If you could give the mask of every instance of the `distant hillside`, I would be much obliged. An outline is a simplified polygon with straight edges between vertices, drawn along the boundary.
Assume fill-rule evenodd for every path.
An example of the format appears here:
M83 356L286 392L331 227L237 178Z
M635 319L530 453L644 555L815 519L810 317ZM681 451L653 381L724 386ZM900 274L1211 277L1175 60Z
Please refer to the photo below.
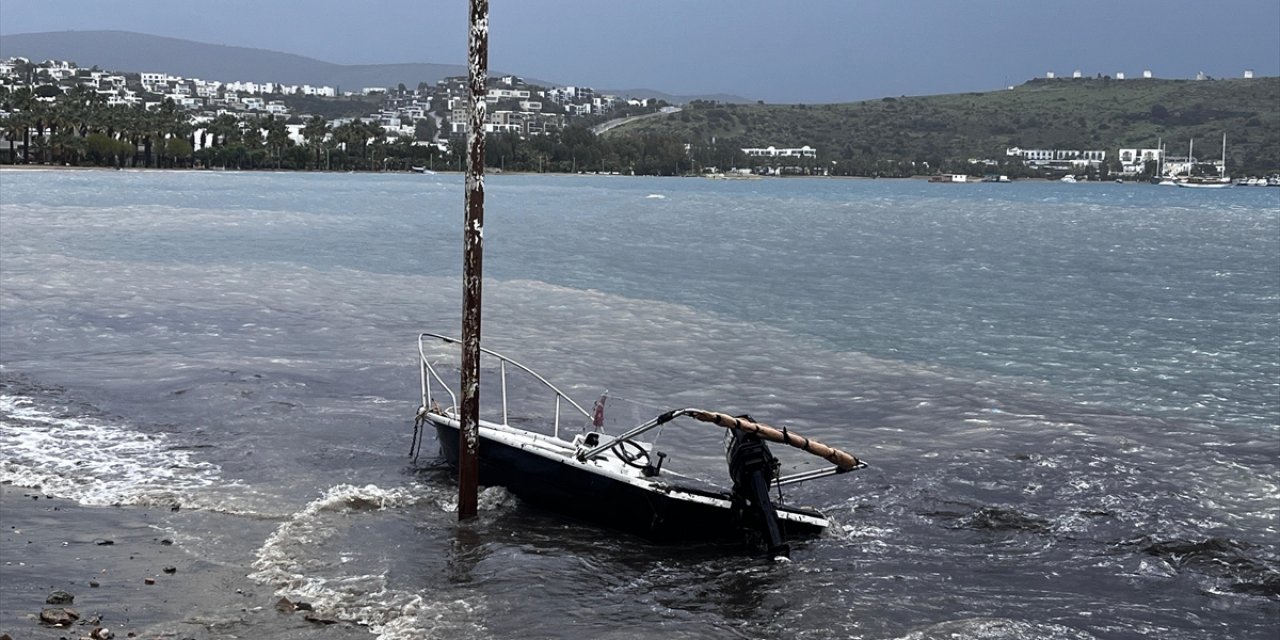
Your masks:
M1234 175L1280 171L1280 77L1224 80L1086 79L1034 80L1010 90L933 96L888 98L854 103L823 105L695 104L670 117L645 119L610 131L607 137L661 132L695 144L730 144L743 147L816 147L822 160L844 160L865 166L880 160L928 161L934 168L944 161L971 158L1003 158L1007 147L1083 149L1105 149L1112 158L1119 147L1153 148L1161 138L1171 154L1185 153L1189 139L1195 138L1198 158L1217 159L1223 132L1228 136L1228 167Z
M302 56L261 49L228 46L122 31L65 31L6 35L0 37L0 57L21 56L37 62L48 59L69 60L83 67L97 66L103 69L127 72L159 72L208 80L269 82L340 87L344 90L358 90L364 87L395 87L399 82L414 87L420 82L434 83L443 77L467 74L465 65L418 63L372 65L340 65Z
M743 103L754 102L746 98L732 94L705 94L690 96L676 95L650 89L639 88L637 89L597 89L597 92L628 98L643 99L656 99L665 101L672 104L685 104L695 100L706 101L713 101L723 103Z
M101 69L124 72L159 72L183 77L226 82L235 81L268 82L338 87L346 91L357 91L365 87L394 87L401 83L414 88L420 82L432 84L445 77L467 75L466 65L415 63L367 65L340 65L297 55L261 49L219 45L124 31L64 31L0 35L0 58L19 56L38 62L50 59L71 61L82 67L97 66ZM723 102L747 102L744 98L731 95L678 96L648 89L598 90L603 93L636 98L657 98L679 104L695 100L715 100ZM571 85L575 82L553 82L525 77L526 82L541 86ZM490 70L491 78L519 72Z

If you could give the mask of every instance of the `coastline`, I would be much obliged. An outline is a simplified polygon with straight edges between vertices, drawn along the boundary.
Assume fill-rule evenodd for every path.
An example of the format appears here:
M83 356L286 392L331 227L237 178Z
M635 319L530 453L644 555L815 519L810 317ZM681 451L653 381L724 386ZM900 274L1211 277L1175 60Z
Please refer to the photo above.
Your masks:
M38 490L4 484L0 488L0 633L15 639L53 640L88 637L97 628L109 629L115 638L175 638L201 640L230 637L311 638L323 625L325 638L361 640L371 637L365 627L318 617L312 622L301 612L278 611L272 587L249 580L247 565L200 556L167 533L162 523L169 509L130 507L92 507L44 495ZM40 621L41 610L65 606L75 610L80 618L69 626L51 626ZM47 604L46 599L55 591L69 592L75 599L68 605ZM210 524L233 524L234 516L211 514Z
M0 164L0 173L10 172L72 171L213 173L278 174L345 174L390 175L422 175L414 171L348 171L253 169L191 168L130 167L124 168L89 166L35 164L31 165L15 164ZM492 169L485 172L487 178L499 178L507 176L586 177L634 178L687 178L714 179L709 175L687 175L667 176L585 173L505 171ZM896 180L907 181L928 181L931 175L918 175L898 177L880 176L809 175L754 176L738 178L720 178L726 181L744 181L776 179L812 179L858 181ZM1056 182L1057 178L1026 177L1017 179L1018 182ZM463 176L462 172L442 169L433 171L439 175L452 175ZM975 184L982 181L975 179L962 184Z

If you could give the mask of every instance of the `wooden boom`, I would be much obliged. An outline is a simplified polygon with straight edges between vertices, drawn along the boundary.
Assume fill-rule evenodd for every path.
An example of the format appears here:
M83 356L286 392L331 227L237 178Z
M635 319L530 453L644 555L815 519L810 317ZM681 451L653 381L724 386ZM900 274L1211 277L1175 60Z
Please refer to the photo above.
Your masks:
M823 458L846 472L862 465L856 457L848 453L783 429L779 429L763 424L717 412L694 409L688 409L683 412L692 418L724 427L754 433L767 440L787 444Z

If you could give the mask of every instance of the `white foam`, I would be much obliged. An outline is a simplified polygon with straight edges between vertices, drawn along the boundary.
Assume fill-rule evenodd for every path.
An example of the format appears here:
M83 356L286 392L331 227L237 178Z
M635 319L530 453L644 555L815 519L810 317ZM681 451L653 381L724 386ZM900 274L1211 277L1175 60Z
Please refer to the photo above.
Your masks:
M1087 632L1056 624L1042 624L1004 618L984 618L977 617L939 622L903 636L898 640L927 640L947 638L964 638L974 640L1091 640L1095 637Z
M470 595L468 600L446 598L428 603L421 594L389 587L385 575L319 575L335 564L333 558L317 559L315 549L342 532L324 516L337 513L348 516L363 511L377 511L408 506L429 499L442 511L456 511L456 495L436 488L421 486L384 489L374 485L359 486L344 484L332 487L278 527L257 552L250 578L276 587L276 595L307 602L316 609L345 620L368 626L381 640L402 640L431 637L484 637L484 599L478 594ZM479 508L486 510L499 509L512 503L514 498L502 488L485 488L479 495ZM352 519L347 517L340 520L344 528L351 525ZM344 558L337 558L337 565L345 564Z
M29 397L0 394L0 482L39 489L45 494L96 506L115 505L162 506L189 505L195 492L220 483L220 468L214 464L196 461L188 452L174 449L165 435L141 433L121 424L113 424L87 417L61 417L42 409Z

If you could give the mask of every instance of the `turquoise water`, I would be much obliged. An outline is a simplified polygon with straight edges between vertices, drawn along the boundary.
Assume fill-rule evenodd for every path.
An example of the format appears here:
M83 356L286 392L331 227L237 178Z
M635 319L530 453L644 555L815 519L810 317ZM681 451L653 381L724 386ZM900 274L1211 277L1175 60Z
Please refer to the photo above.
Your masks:
M417 399L413 336L420 330L458 333L462 189L460 176L173 172L23 171L0 173L0 343L8 404L5 480L57 484L38 473L44 461L16 444L77 406L90 405L95 438L162 430L188 463L212 465L182 480L148 476L149 458L119 460L113 470L60 470L64 474L131 474L133 504L178 491L187 505L274 519L293 532L309 503L352 504L335 486L344 481L392 495L393 510L364 515L361 542L338 534L282 551L315 586L349 574L377 577L381 590L325 592L325 605L341 617L377 601L391 613L374 630L389 638L441 633L409 599L426 599L468 637L503 637L528 628L543 636L829 637L1194 638L1228 629L1230 637L1270 637L1279 609L1277 546L1280 438L1280 189L1179 190L1144 185L1039 183L940 185L916 181L796 179L727 181L576 176L489 176L485 232L485 343L535 367L587 403L604 388L646 410L694 405L745 411L848 447L873 466L852 479L804 486L800 498L824 507L841 525L838 532L798 550L795 568L780 570L610 540L589 529L566 530L497 496L489 505L472 582L440 584L432 555L414 571L358 551L363 544L449 547L448 483L433 470L406 470L402 456ZM692 435L669 433L664 446L694 448L676 458L711 473L718 455ZM571 612L567 628L543 621L518 593L546 584L551 605ZM491 604L481 618L450 606L461 589L480 592ZM280 541L241 540L264 558ZM274 587L283 570L271 564L259 576Z

